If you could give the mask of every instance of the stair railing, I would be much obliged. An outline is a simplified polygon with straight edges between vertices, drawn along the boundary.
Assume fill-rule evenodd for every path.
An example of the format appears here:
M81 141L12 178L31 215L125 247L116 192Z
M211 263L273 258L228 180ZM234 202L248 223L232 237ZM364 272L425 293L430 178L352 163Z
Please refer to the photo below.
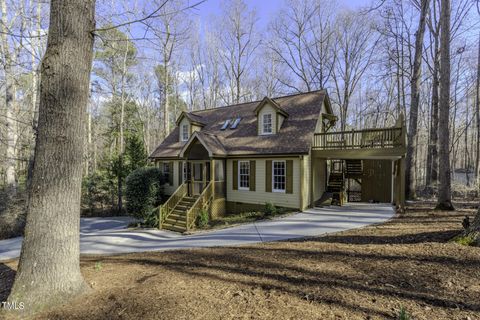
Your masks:
M208 211L214 196L214 185L213 181L210 181L196 200L190 209L189 208L186 215L187 219L186 223L187 231L193 228L197 218L203 209Z
M161 229L164 222L167 218L172 212L177 204L182 200L182 198L186 196L188 191L188 188L186 183L182 183L169 198L165 203L158 207L159 221L159 229Z

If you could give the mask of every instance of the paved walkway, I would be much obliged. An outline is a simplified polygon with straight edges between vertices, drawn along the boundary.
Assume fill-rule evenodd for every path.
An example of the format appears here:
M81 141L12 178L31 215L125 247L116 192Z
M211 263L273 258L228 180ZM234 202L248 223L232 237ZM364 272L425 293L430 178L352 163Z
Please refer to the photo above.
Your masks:
M219 230L188 235L183 235L168 231L152 229L146 230L128 230L124 228L133 220L127 217L101 218L81 218L81 254L109 254L192 248L203 247L228 246L282 240L319 235L362 227L371 224L384 222L394 215L394 208L387 204L361 204L357 203L338 207L314 208L301 213L266 221L241 225ZM20 252L22 237L0 241L0 261L17 258Z

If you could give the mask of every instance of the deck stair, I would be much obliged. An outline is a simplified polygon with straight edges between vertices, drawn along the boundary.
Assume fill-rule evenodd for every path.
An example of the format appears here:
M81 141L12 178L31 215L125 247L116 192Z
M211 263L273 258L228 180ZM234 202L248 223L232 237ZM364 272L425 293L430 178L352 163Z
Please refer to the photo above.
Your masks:
M327 192L325 193L331 194L331 204L334 204L341 205L344 203L345 187L345 180L343 172L331 172L329 178L327 186Z
M363 167L362 160L345 160L345 178L358 179L362 178L363 172Z
M187 229L187 218L186 213L193 205L198 198L198 196L184 196L179 202L168 216L162 225L162 228L168 230L176 232L185 232Z
M345 189L345 169L346 169L344 160L332 160L331 164L331 168L328 180L326 194L331 195L331 204L336 204L341 205L344 203Z
M329 178L327 188L327 192L336 193L334 192L339 192L344 190L344 177L343 173L341 173L331 172Z

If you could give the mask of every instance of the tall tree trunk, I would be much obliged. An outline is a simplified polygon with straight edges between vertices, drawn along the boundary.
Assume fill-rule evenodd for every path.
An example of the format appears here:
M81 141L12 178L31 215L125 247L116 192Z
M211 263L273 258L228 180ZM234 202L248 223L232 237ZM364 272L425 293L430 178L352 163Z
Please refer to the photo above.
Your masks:
M438 39L436 36L434 45L435 47L435 51L434 64L432 78L432 87L431 110L431 123L429 135L430 135L430 140L427 164L427 180L426 182L427 186L431 186L437 183L438 177L438 122L439 84L439 79L438 75L439 69L439 60L438 43Z
M436 209L443 210L454 210L451 200L451 174L449 157L450 141L449 126L450 92L450 17L451 13L450 4L450 0L441 0L441 12L440 23L441 27L440 48L440 90L439 113L439 128L443 128L439 132L439 177L438 196Z
M413 67L413 72L411 80L411 97L409 123L409 127L407 143L406 170L406 196L410 199L415 198L416 194L415 190L416 188L416 183L413 164L414 164L414 157L416 146L416 141L418 125L418 115L420 91L421 69L423 46L423 41L425 32L426 18L429 8L429 0L421 0L421 9L418 29L416 34L414 62Z
M37 58L36 53L41 53L41 40L40 40L42 29L41 23L42 3L39 1L36 8L36 23L35 27L36 31L36 38L32 39L33 48L31 55L32 81L32 125L34 133L36 130L38 118L38 106L39 86L38 86L40 74L39 65L37 62ZM33 6L33 0L32 3Z
M163 91L164 97L164 137L166 138L170 132L169 111L169 65L172 49L169 49L170 35L171 37L170 31L170 27L168 23L166 25L166 39L163 46L163 52L164 74L164 87ZM173 48L173 44L172 47Z
M478 209L476 214L468 230L466 230L466 234L473 238L473 241L478 245L480 245L480 209Z
M17 183L16 162L17 154L16 145L18 136L17 131L17 126L14 109L15 105L15 81L13 73L13 65L14 63L12 55L10 51L10 47L7 35L11 32L8 28L8 12L6 4L6 0L1 0L0 4L1 8L1 28L0 32L1 40L2 41L5 84L5 100L4 100L6 111L6 132L7 138L6 145L6 181L8 194L11 196L15 195L17 191Z
M24 302L26 311L33 312L45 307L66 301L89 289L80 272L79 254L80 197L86 111L88 102L90 73L93 54L93 40L95 0L52 0L50 7L50 21L47 48L41 67L41 77L38 131L35 152L33 175L28 194L27 220L19 265L9 301Z
M168 91L169 81L167 64L165 64L164 69L165 74L164 89L164 137L166 138L168 135L170 130L169 115L169 89Z
M465 147L464 145L465 150L464 157L464 164L465 172L466 184L468 188L470 185L470 177L469 172L470 168L469 155L468 143L469 121L469 90L467 90L466 97L466 109L465 124L464 141Z
M36 137L38 122L38 100L40 92L39 91L39 82L40 74L39 65L36 61L36 50L41 51L41 43L40 38L42 29L41 28L41 23L42 3L38 1L36 9L36 38L31 40L33 45L31 58L32 78L32 119L31 117L32 124L32 128L33 138L34 142ZM30 151L27 174L27 189L31 182L33 167L35 145L30 146ZM33 5L33 1L31 1L32 7Z
M437 184L438 176L438 154L437 150L438 136L438 90L439 84L438 75L438 71L440 63L440 58L438 50L438 29L431 32L434 37L434 55L433 60L432 83L432 96L430 110L430 127L429 136L430 142L428 146L427 165L427 174L425 183L427 187L431 187ZM435 1L433 4L435 12Z
M6 175L7 191L10 196L14 196L17 192L17 174L16 170L17 152L16 146L18 137L17 132L17 123L15 119L14 104L14 98L15 94L14 81L11 72L11 68L6 66L5 69L5 74L10 74L5 76L6 80L5 83L6 91L5 95L6 117L7 145L6 160Z
M129 42L127 41L125 52L123 59L123 63L121 81L121 103L119 133L119 148L118 153L119 159L117 177L117 211L121 214L123 210L123 180L124 162L125 138L124 130L125 124L125 113L126 95L125 89L127 74L127 61L129 49Z
M479 34L478 56L477 65L477 69L476 86L475 91L476 89L475 102L476 121L477 131L476 140L477 140L475 164L475 172L477 181L477 185L480 186L480 32Z

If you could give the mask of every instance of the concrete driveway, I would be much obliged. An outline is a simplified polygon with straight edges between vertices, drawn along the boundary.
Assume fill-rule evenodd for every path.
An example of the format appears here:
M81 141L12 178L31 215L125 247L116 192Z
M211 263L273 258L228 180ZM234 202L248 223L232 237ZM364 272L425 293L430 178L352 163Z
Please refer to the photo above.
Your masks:
M313 208L293 215L266 221L241 225L215 231L203 232L190 235L183 235L167 231L154 229L140 230L129 230L125 227L134 219L126 217L100 218L81 218L81 254L110 254L181 249L190 248L239 245L282 240L321 235L356 228L389 220L394 214L394 208L388 204L376 204L356 203L338 207ZM22 237L0 241L0 261L19 257Z

